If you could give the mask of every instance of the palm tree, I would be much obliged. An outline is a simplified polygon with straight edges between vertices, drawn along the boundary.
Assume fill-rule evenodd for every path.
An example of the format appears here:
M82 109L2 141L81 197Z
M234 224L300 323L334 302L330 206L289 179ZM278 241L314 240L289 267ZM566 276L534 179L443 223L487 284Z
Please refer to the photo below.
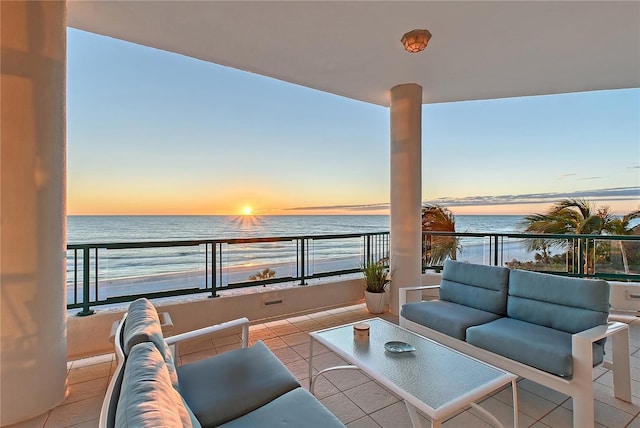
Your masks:
M458 237L452 236L436 236L428 235L425 242L423 240L423 265L441 265L448 258L456 261L457 252L462 250ZM428 231L455 232L455 216L449 209L438 205L426 205L422 207L422 231Z
M584 199L564 199L552 206L546 214L535 214L525 217L523 223L526 233L551 234L600 234L610 230L615 219L608 206L601 207L596 210L592 203ZM548 247L567 247L567 241L563 239L555 239L538 238L528 241L527 246L530 251L542 250L546 253ZM573 243L569 251L574 254L578 253L581 246L586 245L586 241L579 240ZM587 272L591 266L586 266ZM585 253L588 248L584 248Z
M252 275L247 279L250 281L266 280L275 277L276 273L275 271L269 268L265 268L265 269L253 275Z

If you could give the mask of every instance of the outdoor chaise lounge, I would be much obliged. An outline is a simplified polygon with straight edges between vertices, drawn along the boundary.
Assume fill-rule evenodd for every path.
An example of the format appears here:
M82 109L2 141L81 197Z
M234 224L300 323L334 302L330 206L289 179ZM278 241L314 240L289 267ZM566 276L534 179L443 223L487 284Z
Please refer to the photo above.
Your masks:
M294 376L261 341L248 348L248 320L244 318L166 338L163 337L157 312L147 299L139 299L132 303L117 329L115 339L115 349L118 365L110 383L102 407L99 426L103 428L122 427L227 427L315 427L322 428L345 426L306 390L302 388ZM180 342L226 329L242 327L242 348L179 366L174 365L174 346Z

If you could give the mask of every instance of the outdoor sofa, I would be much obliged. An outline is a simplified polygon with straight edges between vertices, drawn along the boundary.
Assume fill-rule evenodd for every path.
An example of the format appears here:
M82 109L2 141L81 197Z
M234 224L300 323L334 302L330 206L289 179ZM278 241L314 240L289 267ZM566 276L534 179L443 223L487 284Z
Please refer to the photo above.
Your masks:
M604 361L604 342L608 336L612 337L613 361L604 363L613 370L614 396L631 403L628 324L608 321L609 303L609 284L602 280L572 278L493 266L479 265L446 260L440 285L404 288L400 289L400 325L459 351L573 397L573 425L577 428L594 427L593 367ZM421 301L422 289L439 288L439 299L430 301ZM419 301L410 301L412 296Z
M342 423L306 390L302 388L294 376L266 346L261 340L248 348L248 320L244 318L166 338L162 334L159 318L155 308L146 298L132 302L117 329L114 342L117 361L117 368L109 384L101 411L99 426L103 428L122 427L226 427L345 427ZM191 339L226 329L242 327L242 348L176 367L174 353L176 344L184 340Z

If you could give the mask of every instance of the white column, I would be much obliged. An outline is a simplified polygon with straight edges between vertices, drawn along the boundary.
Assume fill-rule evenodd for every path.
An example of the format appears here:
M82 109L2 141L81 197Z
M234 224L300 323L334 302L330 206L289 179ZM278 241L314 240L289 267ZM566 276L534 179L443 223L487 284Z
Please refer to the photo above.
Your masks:
M421 132L422 86L415 84L403 84L391 88L390 121L390 241L391 246L390 267L392 274L390 305L390 312L397 315L399 311L398 288L421 285L421 200L422 196L421 181Z
M65 173L66 169L66 5L64 1L0 1L1 85L0 132L1 140L0 163L1 170L0 217L0 426L35 418L58 405L66 398L66 298L65 293L66 197Z

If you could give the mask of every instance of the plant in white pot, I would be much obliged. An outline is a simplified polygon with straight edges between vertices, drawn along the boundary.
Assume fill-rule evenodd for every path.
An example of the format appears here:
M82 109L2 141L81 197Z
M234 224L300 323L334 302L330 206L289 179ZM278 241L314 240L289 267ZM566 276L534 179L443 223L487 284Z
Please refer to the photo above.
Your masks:
M363 265L362 270L366 284L365 293L365 299L368 311L373 314L383 313L385 309L385 293L387 284L390 282L388 270L384 264L380 262L369 261Z

